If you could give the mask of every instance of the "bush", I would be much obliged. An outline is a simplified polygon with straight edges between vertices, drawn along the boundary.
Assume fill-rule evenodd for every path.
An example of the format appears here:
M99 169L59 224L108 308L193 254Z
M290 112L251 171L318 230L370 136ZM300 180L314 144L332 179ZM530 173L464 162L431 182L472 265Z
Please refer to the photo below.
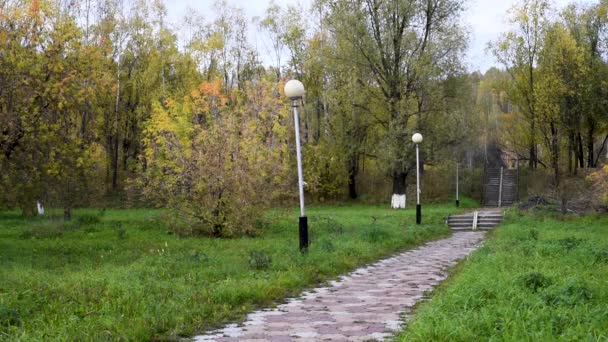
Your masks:
M155 105L146 130L144 156L147 166L137 184L145 197L160 206L170 208L173 212L166 217L169 224L179 235L203 235L217 237L230 237L250 234L255 231L255 221L260 209L267 206L273 198L284 195L284 189L293 179L290 165L291 155L287 142L291 132L286 126L289 113L287 106L273 95L276 86L268 82L247 85L249 92L260 95L247 101L245 107L229 107L227 99L217 81L203 83L192 95L192 107L185 108L170 100Z

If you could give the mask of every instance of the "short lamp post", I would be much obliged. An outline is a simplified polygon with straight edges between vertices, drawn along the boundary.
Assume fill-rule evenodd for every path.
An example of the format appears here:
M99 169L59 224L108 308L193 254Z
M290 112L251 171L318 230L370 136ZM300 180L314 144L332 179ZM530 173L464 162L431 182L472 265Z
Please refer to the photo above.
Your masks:
M421 192L420 187L420 172L419 149L419 144L423 141L423 137L420 133L416 133L412 136L412 140L416 145L416 165L417 187L417 196L416 219L416 223L421 225L422 218L421 207L420 196Z
M298 111L298 105L300 101L305 93L305 89L302 83L297 80L290 80L285 85L284 90L285 94L292 102L292 106L294 110L295 137L296 141L297 166L298 172L298 181L299 191L300 207L299 230L299 235L300 249L302 252L306 251L309 245L308 236L308 224L305 212L304 195L304 184L302 166L302 161L300 141L300 131Z

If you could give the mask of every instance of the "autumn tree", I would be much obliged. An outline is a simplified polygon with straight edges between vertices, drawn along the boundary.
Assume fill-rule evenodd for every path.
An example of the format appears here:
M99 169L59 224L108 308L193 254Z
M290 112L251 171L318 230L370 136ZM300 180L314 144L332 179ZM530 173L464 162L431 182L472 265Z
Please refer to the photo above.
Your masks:
M94 48L83 43L83 32L76 24L76 9L72 6L61 7L50 1L26 1L10 4L4 9L0 25L6 28L0 36L0 53L3 57L0 63L0 79L4 82L0 96L0 120L2 124L2 187L11 191L2 191L5 200L22 208L24 214L32 214L36 200L54 199L63 206L65 219L70 219L72 209L90 190L90 181L95 160L90 157L96 153L96 135L94 123L97 119L97 111L90 108L97 104L97 93L102 83L93 83L90 78L100 75L98 59L102 57Z

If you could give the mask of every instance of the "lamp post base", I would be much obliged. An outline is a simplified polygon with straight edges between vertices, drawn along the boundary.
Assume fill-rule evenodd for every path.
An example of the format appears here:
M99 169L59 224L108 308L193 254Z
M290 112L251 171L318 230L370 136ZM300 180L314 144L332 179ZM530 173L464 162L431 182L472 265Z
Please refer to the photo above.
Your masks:
M422 215L421 214L421 206L419 203L416 207L416 222L417 224L421 224Z
M299 218L299 233L300 247L300 251L303 252L307 251L309 245L308 236L308 224L307 217L305 216Z
M460 205L460 201L458 200L456 200L456 207L459 207Z

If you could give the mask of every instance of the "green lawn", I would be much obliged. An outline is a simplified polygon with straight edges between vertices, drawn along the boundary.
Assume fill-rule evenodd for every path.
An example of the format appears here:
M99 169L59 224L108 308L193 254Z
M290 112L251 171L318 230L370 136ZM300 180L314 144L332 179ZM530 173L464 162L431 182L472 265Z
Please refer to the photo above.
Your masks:
M509 215L505 225L494 232L486 243L455 271L455 275L436 292L431 301L420 305L413 320L397 340L406 341L483 341L487 340L502 341L592 341L608 339L608 215L560 218L550 214L539 214L523 215L516 211Z
M426 241L448 235L449 231L442 219L455 210L452 205L424 206L424 225L415 226L415 210L397 211L382 207L350 205L314 207L308 211L312 242L309 254L301 255L298 250L297 215L295 211L278 209L267 212L263 236L228 240L201 238L180 238L170 234L158 219L161 212L156 210L108 210L97 223L94 219L95 210L77 210L73 222L65 224L59 219L24 220L15 212L0 212L0 339L30 341L63 340L146 340L190 336L229 321L237 320L256 307L267 306L288 296L357 267Z

